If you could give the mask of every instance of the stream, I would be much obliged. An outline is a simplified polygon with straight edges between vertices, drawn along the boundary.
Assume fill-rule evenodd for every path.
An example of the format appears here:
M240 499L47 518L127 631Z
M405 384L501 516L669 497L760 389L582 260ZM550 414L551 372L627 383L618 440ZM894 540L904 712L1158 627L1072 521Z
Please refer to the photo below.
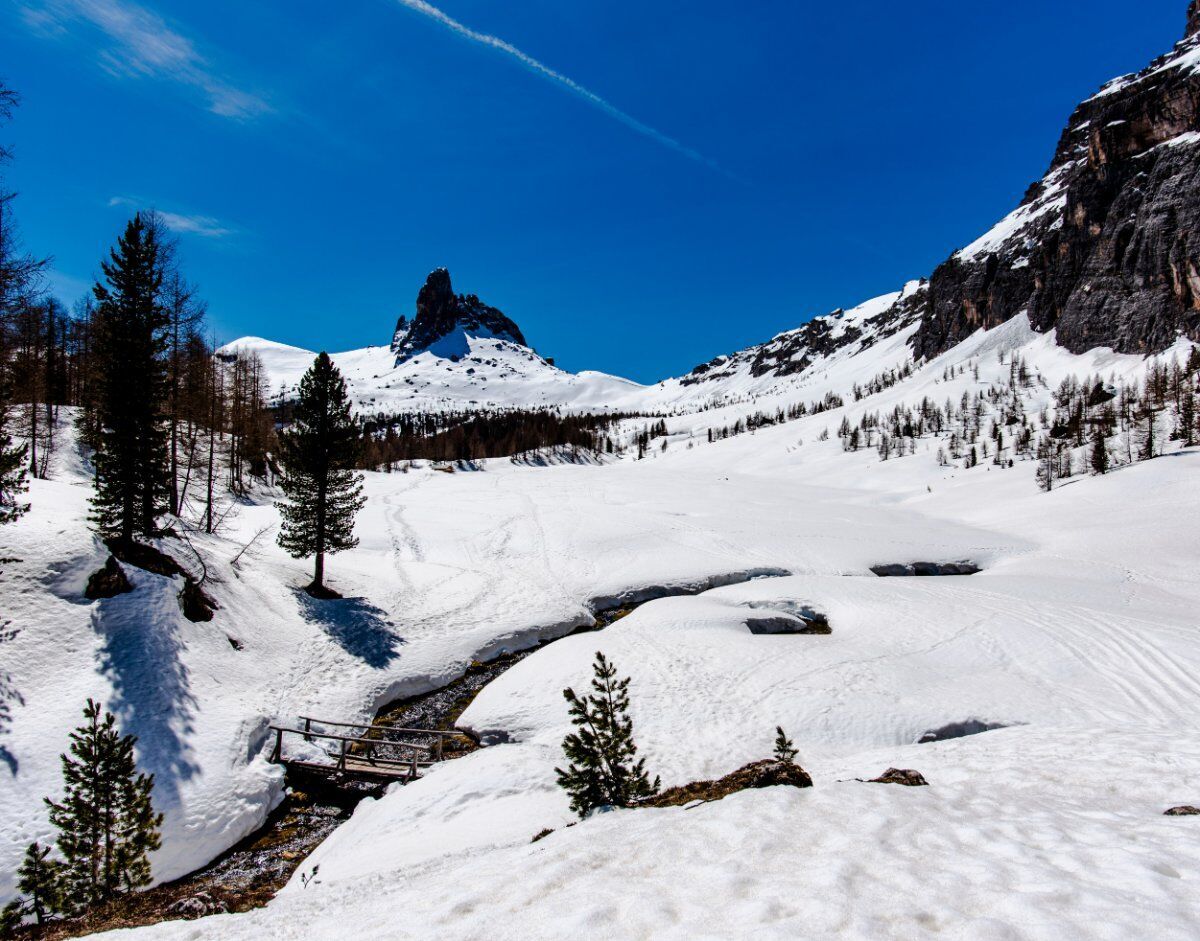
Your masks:
M133 927L178 918L193 918L216 913L246 911L266 905L291 878L302 861L350 815L361 798L381 794L380 787L333 786L324 778L289 776L286 796L261 827L201 869L179 879L119 899L78 919L51 923L27 936L42 939L67 938L120 927ZM544 640L525 649L503 653L488 661L473 661L459 677L435 690L391 702L378 712L372 724L445 731L453 730L460 716L483 687L527 657L562 637ZM601 631L649 601L665 597L693 595L726 585L789 574L782 569L761 569L709 578L686 586L650 586L592 600L593 623L579 627L565 636ZM482 747L480 743L461 733L444 741L444 760L451 760Z

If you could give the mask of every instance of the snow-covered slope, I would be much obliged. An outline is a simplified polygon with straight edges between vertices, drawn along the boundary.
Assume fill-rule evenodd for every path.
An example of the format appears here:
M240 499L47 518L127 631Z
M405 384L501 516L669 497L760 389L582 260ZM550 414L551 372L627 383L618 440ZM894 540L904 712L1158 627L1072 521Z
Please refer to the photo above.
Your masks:
M582 599L627 588L740 571L794 573L648 604L604 632L565 639L529 657L482 692L460 724L507 739L365 805L300 868L309 885L297 880L263 911L143 930L148 938L233 938L336 937L350 931L362 938L744 937L925 938L1193 937L1200 907L1187 883L1200 877L1200 843L1188 818L1163 818L1167 806L1200 802L1200 750L1194 747L1200 668L1195 567L1200 558L1200 452L1188 450L1039 493L1031 464L941 467L930 439L906 457L881 462L873 450L849 452L820 433L866 412L1000 385L1015 355L1040 377L1025 393L1035 413L1064 375L1139 376L1147 361L1102 350L1078 358L1018 321L977 335L890 387L832 410L711 444L692 435L711 412L671 417L672 447L641 462L531 470L498 460L479 473L367 475L371 501L358 526L363 545L333 563L339 585L386 613L404 640L393 661L332 678L328 668L289 689L281 708L353 708L350 681L363 702L416 683L421 664L516 642L520 630L583 620ZM561 688L584 683L597 648L630 675L640 751L667 785L724 773L768 752L776 723L788 729L816 783L810 792L750 792L692 810L624 811L563 828L571 819L553 773L568 724ZM760 636L746 630L747 615L803 607L828 615L830 636ZM901 334L826 366L819 384L842 388L892 362ZM971 577L876 579L872 563L973 560L985 570ZM893 766L918 768L932 783L927 790L855 783ZM924 733L971 720L1004 728L952 741L914 745ZM268 550L261 560L299 584L300 571ZM296 631L326 631L298 612ZM558 831L532 846L531 836L547 826Z

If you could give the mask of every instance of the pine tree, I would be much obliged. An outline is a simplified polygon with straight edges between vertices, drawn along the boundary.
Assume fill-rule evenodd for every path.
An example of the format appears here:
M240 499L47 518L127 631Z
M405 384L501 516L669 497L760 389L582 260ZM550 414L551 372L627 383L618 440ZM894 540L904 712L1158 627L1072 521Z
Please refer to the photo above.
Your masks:
M581 817L600 806L628 807L638 800L656 794L661 784L657 777L651 782L644 768L644 759L634 759L637 750L633 737L632 721L628 715L630 678L617 679L616 668L598 651L593 667L592 694L580 697L569 687L562 692L570 707L571 723L579 730L564 737L562 747L569 764L567 770L555 769L558 783L571 797L571 809Z
M361 447L360 428L350 409L344 380L326 353L321 352L301 380L291 428L279 435L285 474L280 484L288 501L279 504L283 522L277 543L294 557L315 556L314 579L306 590L317 598L331 595L324 586L324 556L357 546L353 531L354 518L365 502L362 493L362 476L353 472Z
M15 521L28 510L29 505L20 499L28 488L26 467L28 446L14 444L8 428L9 401L6 388L0 385L0 525ZM0 375L0 383L5 383L4 377Z
M38 925L43 925L48 915L62 911L63 902L61 894L62 874L62 864L49 858L50 849L35 842L28 846L25 856L17 872L17 890L21 895L6 906L0 920L0 924L6 934L10 933L31 914Z
M1093 472L1098 475L1104 475L1109 468L1109 457L1106 437L1102 425L1097 425L1093 431L1092 442L1092 449L1090 460Z
M787 763L793 763L798 753L791 739L786 736L782 727L777 727L776 731L777 733L774 745L774 756L775 760Z
M70 755L62 754L64 795L60 803L46 799L51 823L58 829L57 845L63 856L63 908L79 911L128 891L145 886L151 881L148 854L160 846L159 830L163 817L152 808L153 776L137 772L134 755L135 737L121 734L111 713L103 713L100 704L89 699L84 710L84 723L71 734Z
M168 509L168 468L165 417L166 378L164 357L168 317L160 302L163 273L155 231L138 215L130 222L102 268L106 284L96 284L93 290L98 303L95 314L95 365L98 384L98 448L96 456L96 487L92 518L100 535L128 546L137 536L153 535L157 517Z

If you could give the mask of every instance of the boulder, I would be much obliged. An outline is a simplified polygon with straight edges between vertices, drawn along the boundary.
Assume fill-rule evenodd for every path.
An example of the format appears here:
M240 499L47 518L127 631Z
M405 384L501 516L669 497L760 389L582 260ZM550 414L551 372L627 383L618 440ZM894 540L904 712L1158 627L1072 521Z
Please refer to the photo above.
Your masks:
M109 598L133 591L134 589L116 557L110 554L104 566L89 577L84 594L90 600Z
M1189 805L1179 805L1171 808L1165 811L1163 815L1172 816L1179 816L1200 815L1200 808Z
M867 783L877 783L894 784L911 787L916 786L928 786L928 782L919 772L909 769L888 768L882 775L874 779L870 779Z

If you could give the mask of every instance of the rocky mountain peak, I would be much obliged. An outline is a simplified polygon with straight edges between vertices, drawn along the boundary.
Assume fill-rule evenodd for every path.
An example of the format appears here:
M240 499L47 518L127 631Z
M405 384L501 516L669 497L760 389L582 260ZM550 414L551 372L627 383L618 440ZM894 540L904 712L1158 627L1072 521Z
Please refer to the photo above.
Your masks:
M1070 119L1046 176L1030 188L1021 206L986 235L947 260L931 276L926 313L912 344L917 356L936 356L981 328L992 328L1024 312L1039 333L1054 330L1058 343L1076 354L1103 345L1122 353L1152 354L1169 348L1180 335L1200 341L1200 242L1193 236L1200 224L1200 80L1196 57L1200 44L1200 0L1189 0L1187 39L1137 74L1117 78L1079 106Z
M483 303L476 295L455 295L447 268L437 268L429 274L417 296L415 317L410 321L404 316L399 317L391 346L398 363L440 343L446 346L444 353L455 356L465 353L465 336L494 337L527 346L526 340L517 325L499 310Z

